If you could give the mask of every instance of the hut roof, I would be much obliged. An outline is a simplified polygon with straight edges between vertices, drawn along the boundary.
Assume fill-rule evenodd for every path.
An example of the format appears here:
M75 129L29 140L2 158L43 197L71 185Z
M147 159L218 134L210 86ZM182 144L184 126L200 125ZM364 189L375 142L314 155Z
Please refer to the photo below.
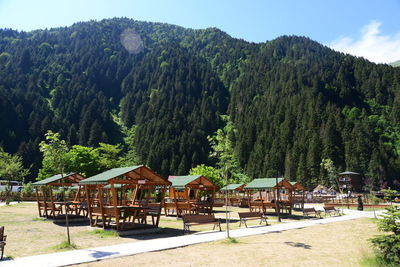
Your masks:
M336 191L332 188L329 188L323 185L320 184L316 186L313 190L313 192L321 191L321 192L323 191L328 192L332 192Z
M111 169L102 173L96 175L86 179L78 183L84 185L95 184L107 184L111 183L118 184L136 184L159 185L170 185L169 181L153 171L147 167L142 165L137 166L125 167Z
M359 173L349 171L345 171L345 172L340 173L337 175L362 175Z
M276 187L277 183L275 182L278 181L278 186L281 187L293 188L293 186L284 178L257 178L252 181L245 186L244 189L271 189L275 187Z
M200 175L191 175L189 176L169 176L168 180L172 183L172 187L176 189L185 189L185 187L188 187L200 189L202 188L207 189L214 189L217 187L214 183L204 176Z
M289 183L293 186L295 190L303 191L307 190L304 188L304 186L299 183L295 181L289 181Z
M78 173L70 173L66 174L62 174L64 175L58 174L53 176L36 182L31 185L36 186L44 186L48 185L59 186L63 185L67 186L71 186L72 184L80 182L80 181L85 179L85 177ZM63 179L65 181L60 181Z
M225 191L240 190L246 185L244 184L230 184L220 189L220 191Z

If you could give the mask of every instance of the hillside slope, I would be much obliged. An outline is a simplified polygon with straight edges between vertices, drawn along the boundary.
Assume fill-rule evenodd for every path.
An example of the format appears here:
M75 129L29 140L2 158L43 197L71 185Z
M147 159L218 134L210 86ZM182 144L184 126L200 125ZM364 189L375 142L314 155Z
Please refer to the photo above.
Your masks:
M208 157L210 149L207 137L224 125L219 116L228 112L237 130L233 141L239 162L250 177L280 175L299 180L310 186L325 181L326 174L319 165L322 158L331 158L339 170L347 169L364 173L370 177L370 186L387 181L391 183L400 176L400 86L400 69L375 64L339 53L303 37L285 36L266 43L256 44L233 38L218 29L193 30L172 25L137 21L126 19L111 19L78 23L69 27L29 32L19 32L7 29L0 30L0 109L1 119L0 144L9 152L22 154L26 166L33 164L34 171L40 167L41 157L37 146L47 129L59 131L70 145L78 144L96 147L99 142L124 143L121 127L114 118L119 117L125 127L137 126L135 142L141 161L164 175L175 174L186 174L190 168L200 163L214 164ZM121 40L137 41L134 51Z

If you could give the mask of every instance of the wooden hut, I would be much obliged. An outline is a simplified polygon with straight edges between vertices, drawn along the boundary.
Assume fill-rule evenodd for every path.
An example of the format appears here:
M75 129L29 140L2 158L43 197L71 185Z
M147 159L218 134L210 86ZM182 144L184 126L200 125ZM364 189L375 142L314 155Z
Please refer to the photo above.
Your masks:
M219 192L221 193L225 203L234 206L241 206L242 204L243 195L239 194L244 192L244 186L247 184L230 184L226 186L221 188ZM228 201L228 203L226 203L226 198Z
M362 192L363 190L362 188L364 184L363 183L363 175L359 173L348 171L344 171L346 172L339 173L338 176L338 180L339 188L340 190L345 192L346 194L348 191L355 192Z
M304 207L305 198L306 190L301 184L295 181L290 181L290 183L293 187L292 195L293 207L294 208L296 208L303 209Z
M266 209L270 208L274 209L276 213L280 213L282 210L286 211L291 214L293 204L292 199L292 195L293 187L289 181L284 178L257 178L247 184L244 188L246 190L248 197L248 203L250 211L258 210L264 213L266 212Z
M104 228L109 227L114 227L118 230L141 228L147 226L147 218L151 216L152 222L152 227L158 227L166 187L171 184L169 181L145 166L140 165L138 166L115 168L91 177L80 182L79 184L85 187L87 199L89 218L92 226L99 225ZM158 188L160 195L159 203L156 202L150 203L151 194L156 192ZM128 190L132 190L132 197L128 200L125 193ZM122 193L117 192L118 186ZM101 222L98 221L100 216Z
M65 187L76 186L81 181L85 179L85 177L78 173L70 173L68 174L58 174L53 176L36 182L32 184L35 189L36 200L37 200L39 216L42 217L50 217L54 218L55 216L64 213L62 212L73 213L71 212L79 213L82 209L82 202L85 198L84 193L85 193L80 186L75 195L74 199L65 199L65 203L63 198L67 198L64 191L59 192L58 196L54 196L54 187L58 188ZM67 204L64 208L64 204Z
M169 201L164 204L165 213L168 217L170 211L176 211L176 213L179 217L182 213L206 213L211 214L217 186L207 178L201 175L193 175L191 176L169 176L168 180L172 183L169 189ZM204 191L206 195L202 194Z

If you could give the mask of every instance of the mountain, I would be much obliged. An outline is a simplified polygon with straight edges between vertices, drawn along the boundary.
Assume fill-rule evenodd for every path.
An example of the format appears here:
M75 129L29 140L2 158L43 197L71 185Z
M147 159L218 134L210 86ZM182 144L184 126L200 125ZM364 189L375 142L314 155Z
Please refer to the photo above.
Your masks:
M400 70L384 65L378 65L334 51L305 37L284 36L265 43L257 44L234 38L215 28L194 30L172 25L114 18L107 20L76 23L69 27L23 32L6 29L0 30L0 108L1 120L0 143L6 151L22 155L26 166L33 164L32 170L40 169L41 157L38 146L48 128L60 132L70 145L77 144L96 147L99 142L124 143L121 127L136 127L135 144L141 161L162 174L186 174L190 168L202 163L212 165L213 161L209 159L210 147L207 137L223 126L220 115L229 114L236 131L232 141L239 164L250 177L284 175L310 186L325 181L326 173L320 166L322 158L331 158L339 170L346 169L363 173L369 177L368 185L376 187L383 183L394 184L400 175Z
M396 61L388 64L394 67L400 67L400 60Z

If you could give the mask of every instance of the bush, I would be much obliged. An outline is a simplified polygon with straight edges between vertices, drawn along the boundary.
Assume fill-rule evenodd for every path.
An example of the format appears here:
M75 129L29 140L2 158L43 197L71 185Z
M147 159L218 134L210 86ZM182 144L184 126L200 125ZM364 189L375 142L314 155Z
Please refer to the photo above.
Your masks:
M371 239L372 243L378 251L384 261L389 264L400 265L400 207L392 206L387 208L386 207L386 212L382 219L378 219L378 226L380 230L388 233L389 234L380 235Z

